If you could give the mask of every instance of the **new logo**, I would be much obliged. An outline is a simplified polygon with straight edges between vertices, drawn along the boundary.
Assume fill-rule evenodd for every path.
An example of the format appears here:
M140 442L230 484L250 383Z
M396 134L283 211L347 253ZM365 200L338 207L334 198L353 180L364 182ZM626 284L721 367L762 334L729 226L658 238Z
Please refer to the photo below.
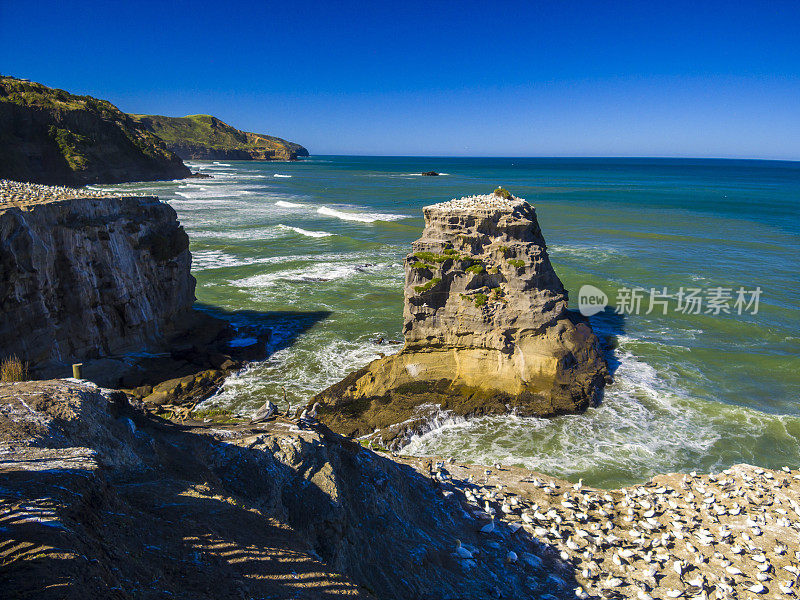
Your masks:
M578 307L581 314L587 317L594 315L603 311L608 303L608 297L603 291L591 285L582 285L579 291L578 300Z

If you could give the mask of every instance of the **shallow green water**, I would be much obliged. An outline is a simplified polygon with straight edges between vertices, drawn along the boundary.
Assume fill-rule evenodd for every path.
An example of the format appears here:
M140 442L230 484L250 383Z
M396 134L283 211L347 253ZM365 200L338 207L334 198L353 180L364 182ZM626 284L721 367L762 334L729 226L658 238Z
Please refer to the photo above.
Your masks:
M701 288L703 295L712 287L762 289L758 314L681 314L671 305L667 314L611 315L606 312L591 318L595 330L618 345L609 355L616 376L601 405L582 415L548 420L499 416L468 421L447 419L410 445L407 452L453 455L477 462L509 462L606 487L629 483L663 471L718 469L742 461L773 467L800 462L800 163L740 161L317 157L298 163L199 162L192 164L214 179L112 186L158 194L176 209L191 238L198 302L209 309L229 311L234 322L259 323L274 330L272 356L230 380L213 402L249 410L269 398L282 405L282 388L295 405L388 349L371 343L376 337L401 340L403 257L422 229L421 206L474 193L486 193L500 183L534 204L557 271L576 302L578 288L589 283L604 291L614 303L619 288ZM412 174L433 169L447 174L432 178Z

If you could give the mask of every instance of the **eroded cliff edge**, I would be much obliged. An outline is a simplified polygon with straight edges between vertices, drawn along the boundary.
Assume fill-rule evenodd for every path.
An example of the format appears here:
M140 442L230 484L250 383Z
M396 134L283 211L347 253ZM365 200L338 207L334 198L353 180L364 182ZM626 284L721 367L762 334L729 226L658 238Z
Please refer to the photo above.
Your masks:
M506 193L462 198L424 208L425 229L405 260L404 347L400 353L379 359L316 396L323 404L322 414L333 429L351 435L363 435L391 425L403 424L381 433L382 442L394 447L402 444L405 435L431 413L432 406L464 416L514 411L522 415L548 416L584 411L598 396L610 374L599 343L586 319L567 310L568 295L551 265L533 205Z
M460 496L407 467L375 454L315 423L300 428L297 420L282 419L258 426L205 427L199 424L181 426L158 419L127 403L123 394L106 392L86 383L47 381L0 385L0 529L9 542L0 548L0 580L9 597L152 599L329 598L431 599L540 598L546 593L555 598L574 598L574 568L562 561L557 551L538 542L520 527L498 523L490 533L478 531L482 524L462 508ZM475 558L466 558L453 552L459 539Z
M194 301L195 280L190 274L189 240L173 208L154 197L101 195L75 191L72 198L16 203L11 201L0 203L0 305L3 317L0 321L0 347L4 356L13 354L38 365L76 362L83 358L143 349L172 331L173 323L188 315Z

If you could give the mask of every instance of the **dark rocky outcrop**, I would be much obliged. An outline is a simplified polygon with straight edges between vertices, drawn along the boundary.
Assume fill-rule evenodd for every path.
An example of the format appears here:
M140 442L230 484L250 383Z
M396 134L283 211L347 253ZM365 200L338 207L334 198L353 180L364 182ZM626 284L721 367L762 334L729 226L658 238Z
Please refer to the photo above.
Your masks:
M132 181L165 180L188 177L191 173L179 157L165 146L164 142L109 102L88 96L80 96L32 82L0 75L0 178L39 183L78 186L93 183L112 183Z
M435 171L429 171L421 173L422 176L437 176L441 175L437 172Z
M562 562L554 548L539 543L526 531L500 523L490 535L477 531L484 522L467 513L449 483L435 483L412 469L375 454L319 425L299 431L296 421L274 421L262 426L177 425L155 418L127 404L124 394L104 392L89 384L49 381L0 385L0 529L5 543L0 545L0 581L5 597L70 600L90 598L211 600L253 598L323 599L337 597L423 600L507 598L574 598L574 568ZM460 558L454 554L457 540L475 551L475 559ZM517 560L509 563L508 552L515 551Z
M378 428L389 428L379 434L384 443L396 448L435 411L446 410L461 416L513 412L523 415L549 416L583 411L596 399L609 374L599 344L586 319L567 310L567 293L551 265L533 207L522 199L494 194L455 200L424 208L425 230L405 260L405 346L399 354L379 359L318 395L326 422L342 433L364 435Z
M102 386L127 389L129 393L158 405L193 405L213 395L231 372L240 369L245 362L265 357L269 331L246 325L236 330L228 321L193 308L195 281L190 272L189 240L173 209L155 197L110 195L104 193L0 180L0 360L14 356L27 363L34 378L64 377L72 373L71 364L82 362L81 376ZM251 339L247 344L229 344L235 337Z
M143 127L163 140L168 148L184 159L207 160L292 160L309 155L308 151L300 145L277 137L239 130L210 115L192 115L184 117L170 117L155 115L129 115Z

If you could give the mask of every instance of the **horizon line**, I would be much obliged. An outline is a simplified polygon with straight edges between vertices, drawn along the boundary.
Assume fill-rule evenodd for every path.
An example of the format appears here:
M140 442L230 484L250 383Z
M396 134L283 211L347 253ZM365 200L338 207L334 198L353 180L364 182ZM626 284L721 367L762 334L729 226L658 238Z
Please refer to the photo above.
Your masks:
M314 157L337 156L376 158L466 158L485 159L489 158L508 159L530 159L545 160L550 159L599 160L700 160L727 161L747 161L770 162L800 163L800 158L779 158L745 157L692 156L656 156L622 155L607 156L601 155L459 155L437 154L375 154L353 153L329 153L311 154L306 157L298 157L298 161Z

